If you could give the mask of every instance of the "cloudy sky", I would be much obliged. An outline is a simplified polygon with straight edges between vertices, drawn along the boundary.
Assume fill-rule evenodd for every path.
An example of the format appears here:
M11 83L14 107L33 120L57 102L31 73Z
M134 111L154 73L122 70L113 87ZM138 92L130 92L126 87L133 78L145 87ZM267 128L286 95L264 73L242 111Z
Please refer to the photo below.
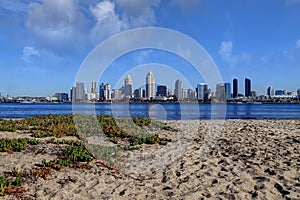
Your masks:
M115 34L135 28L146 27L162 27L180 32L190 37L199 43L207 52L215 62L225 82L231 82L234 77L239 79L240 92L243 92L245 76L252 80L252 89L257 90L259 94L265 93L268 86L278 89L285 89L289 91L294 91L300 88L300 0L239 0L221 1L199 0L108 0L104 1L96 0L0 0L0 91L2 95L19 96L19 95L48 96L56 92L68 92L74 81L81 65L90 52L100 43ZM147 71L152 70L158 83L169 85L170 89L174 88L174 83L177 77L187 81L183 87L195 87L197 83L203 82L203 78L196 75L189 63L175 55L155 49L147 49L133 52L122 56L109 66L106 76L100 77L100 81L115 83L121 80L128 71L133 75L134 88L143 84ZM184 76L180 77L181 72L175 70L180 66L186 66ZM159 63L148 67L147 63ZM86 87L90 89L91 83L86 83ZM123 72L116 76L115 71ZM136 72L131 70L138 68Z

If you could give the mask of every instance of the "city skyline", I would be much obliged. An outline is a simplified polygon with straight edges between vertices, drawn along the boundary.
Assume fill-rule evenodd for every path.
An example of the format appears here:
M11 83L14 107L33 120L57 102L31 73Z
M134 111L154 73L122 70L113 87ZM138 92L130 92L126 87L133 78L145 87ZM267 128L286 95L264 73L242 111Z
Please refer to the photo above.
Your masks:
M230 82L217 83L215 88L209 88L206 83L200 83L195 86L197 87L189 88L182 88L182 82L180 79L174 80L174 90L170 89L169 85L155 83L155 77L152 71L148 71L146 76L144 85L139 85L139 87L134 87L134 82L130 74L126 74L124 81L122 86L118 88L111 88L110 83L99 83L99 97L90 94L88 88L82 89L83 87L81 82L76 82L76 87L73 86L71 89L70 94L71 99L77 101L78 99L73 96L71 91L76 91L76 96L78 96L78 91L86 91L87 98L81 98L80 100L98 100L102 101L107 100L118 100L134 98L138 98L150 100L156 98L160 99L160 97L169 97L171 96L179 100L188 99L196 99L200 101L207 101L213 97L221 101L226 101L242 97L251 98L249 97L268 96L270 97L275 96L300 96L300 88L292 91L287 91L283 89L278 89L274 90L271 86L267 87L266 92L259 95L256 90L251 90L251 86L252 82L250 78L244 78L244 94L238 89L237 84L239 82L237 78L235 78ZM95 95L94 90L95 81L92 81L91 93Z
M265 93L267 87L280 88L288 91L297 90L300 86L298 75L300 74L300 31L298 27L300 23L300 1L296 0L262 1L200 1L194 0L158 1L144 0L138 1L98 0L84 1L34 0L30 1L18 0L1 0L0 7L0 17L2 30L0 34L0 93L4 96L49 96L56 92L68 91L75 83L76 77L81 65L87 56L98 44L114 34L134 28L147 27L161 27L177 31L190 37L201 45L214 61L224 81L232 80L235 76L239 80L238 85L239 90L244 94L244 78L251 77L253 81L252 88L260 94ZM193 68L189 63L176 55L155 49L142 49L131 52L116 59L107 69L104 77L99 77L98 83L111 81L112 86L125 74L129 73L133 68L150 63L159 63L176 71L189 80L189 84L194 87L198 84L205 81ZM172 77L162 77L156 75L157 82L161 82L173 88L174 84ZM136 82L143 82L145 77L137 76ZM182 87L187 89L188 85L183 82ZM156 73L154 68L149 69Z

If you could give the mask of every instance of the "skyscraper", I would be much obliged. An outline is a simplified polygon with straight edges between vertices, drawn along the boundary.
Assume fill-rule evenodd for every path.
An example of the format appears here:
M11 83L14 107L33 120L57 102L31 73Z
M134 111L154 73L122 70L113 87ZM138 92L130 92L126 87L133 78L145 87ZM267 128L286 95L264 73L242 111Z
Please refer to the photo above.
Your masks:
M226 96L225 85L224 83L220 83L216 85L216 96L217 100L222 101L222 102L226 100Z
M182 99L182 87L181 89L182 82L179 78L177 81L176 79L175 85L175 89L174 93L177 99L180 100Z
M75 92L76 90L75 95L75 100L78 101L83 101L85 98L84 83L82 82L76 82L76 87Z
M234 78L236 79L233 79L233 98L237 98L238 96L238 79Z
M104 94L105 100L111 100L112 95L111 88L110 84L106 84L105 87Z
M160 86L157 86L157 96L167 96L167 86L162 85L158 85Z
M104 83L101 83L99 89L99 99L100 101L104 101L105 99L105 87Z
M231 84L229 83L225 83L224 86L225 86L225 90L226 100L230 100L231 98Z
M97 83L98 82L94 81L92 82L91 93L96 94L97 92L97 85L96 87Z
M151 71L149 71L146 77L146 98L149 99L154 97L155 95L154 88L155 82L154 77Z
M269 97L274 96L274 89L272 87L268 87L267 92L267 94Z
M107 84L101 83L99 90L99 100L102 101L107 100L111 100L112 95L111 88L110 84Z
M251 80L247 78L245 78L245 95L246 97L250 97L251 95Z
M208 88L207 84L203 83L201 83L197 85L197 99L203 101L207 101L208 99Z
M77 87L73 86L70 91L70 97L72 102L75 102L76 100L76 88Z
M132 80L130 75L126 75L124 82L124 92L126 97L131 97L132 95Z

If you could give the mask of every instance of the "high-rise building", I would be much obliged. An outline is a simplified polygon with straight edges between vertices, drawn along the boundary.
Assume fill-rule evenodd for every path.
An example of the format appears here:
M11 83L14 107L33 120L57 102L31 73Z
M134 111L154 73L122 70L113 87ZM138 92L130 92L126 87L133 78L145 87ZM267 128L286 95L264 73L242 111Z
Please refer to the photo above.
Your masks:
M182 82L179 78L177 81L176 79L175 85L175 89L174 93L176 97L178 100L182 100Z
M111 100L112 96L111 88L110 84L107 84L101 83L99 90L99 100L102 101L107 100Z
M112 99L116 101L124 99L123 98L123 96L124 94L121 89L115 89L113 90L112 91Z
M142 98L142 90L140 87L139 89L135 89L134 92L134 97L137 98Z
M96 94L97 92L97 83L98 82L94 81L92 83L91 89L91 93Z
M106 84L105 87L104 94L105 100L111 100L112 96L111 92L111 88L110 84Z
M197 93L197 99L203 101L207 101L208 99L208 88L207 84L203 83L199 83L201 84L197 84L197 91L196 89Z
M105 99L105 87L104 83L101 83L99 89L99 99L100 101L104 101Z
M55 93L55 95L54 95L58 100L60 102L64 102L68 101L68 94L66 93Z
M268 87L267 91L267 95L270 97L274 96L274 89L272 87Z
M298 89L297 92L298 98L300 98L300 89Z
M73 86L70 91L70 97L72 102L75 102L76 100L76 88L77 87Z
M155 95L154 87L155 83L154 77L151 71L149 71L146 77L146 98L149 99L154 97Z
M75 99L77 101L81 101L85 100L85 92L84 83L82 82L76 82L76 89L75 89L76 91L75 96L76 94Z
M238 96L238 79L234 78L233 81L233 98L237 98Z
M132 85L133 83L130 75L126 75L124 82L124 92L126 97L131 97L132 95Z
M220 101L225 101L226 99L226 94L225 85L224 83L220 83L216 85L216 99Z
M287 94L285 90L276 90L275 93L275 95L282 96Z
M159 85L158 87L157 85L157 95L155 96L167 96L167 86L163 85Z
M195 91L192 89L188 89L188 99L193 100L196 98Z
M188 89L182 89L182 99L188 99Z
M224 83L225 89L226 100L230 100L231 98L231 84L229 83Z
M245 95L246 97L250 97L251 95L251 80L247 78L245 78Z

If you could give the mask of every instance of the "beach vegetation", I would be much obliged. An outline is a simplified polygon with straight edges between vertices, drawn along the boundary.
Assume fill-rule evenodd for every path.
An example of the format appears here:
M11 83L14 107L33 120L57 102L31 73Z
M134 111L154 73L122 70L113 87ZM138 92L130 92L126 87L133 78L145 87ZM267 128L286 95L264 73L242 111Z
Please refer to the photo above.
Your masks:
M26 148L28 144L32 145L36 145L39 144L40 141L35 139L23 138L16 138L12 139L4 138L0 138L0 152L7 152L11 151L16 152L20 152Z

